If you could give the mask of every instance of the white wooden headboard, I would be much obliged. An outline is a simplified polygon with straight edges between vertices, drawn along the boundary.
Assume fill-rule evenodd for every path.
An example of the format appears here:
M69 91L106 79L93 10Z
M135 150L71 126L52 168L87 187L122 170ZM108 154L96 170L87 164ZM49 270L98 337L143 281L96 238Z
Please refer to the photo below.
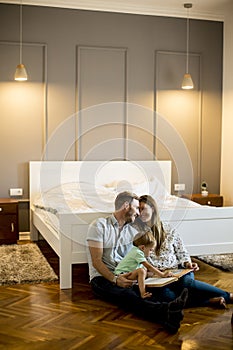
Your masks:
M30 161L30 202L32 206L35 195L42 192L65 183L72 182L88 182L97 186L116 181L124 181L130 184L150 181L152 177L156 178L167 191L170 195L171 191L171 161Z

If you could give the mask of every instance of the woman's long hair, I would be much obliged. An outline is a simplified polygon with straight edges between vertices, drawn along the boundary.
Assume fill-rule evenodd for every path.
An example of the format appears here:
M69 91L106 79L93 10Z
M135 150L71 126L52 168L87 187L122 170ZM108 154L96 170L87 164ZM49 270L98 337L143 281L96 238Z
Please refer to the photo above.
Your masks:
M150 226L153 236L155 237L157 244L155 250L156 255L159 255L160 249L163 242L164 242L166 233L165 232L163 228L162 222L161 222L159 214L157 205L154 199L149 195L141 195L143 196L139 197L139 203L143 202L144 203L150 206L153 210L151 221L151 228Z

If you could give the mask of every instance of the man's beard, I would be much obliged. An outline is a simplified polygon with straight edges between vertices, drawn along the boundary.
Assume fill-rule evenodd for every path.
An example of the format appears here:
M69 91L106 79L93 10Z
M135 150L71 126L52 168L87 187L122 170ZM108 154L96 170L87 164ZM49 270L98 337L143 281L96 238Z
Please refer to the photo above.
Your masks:
M132 215L134 214L133 208L132 210L131 206L125 216L125 223L132 223L136 217L137 216Z

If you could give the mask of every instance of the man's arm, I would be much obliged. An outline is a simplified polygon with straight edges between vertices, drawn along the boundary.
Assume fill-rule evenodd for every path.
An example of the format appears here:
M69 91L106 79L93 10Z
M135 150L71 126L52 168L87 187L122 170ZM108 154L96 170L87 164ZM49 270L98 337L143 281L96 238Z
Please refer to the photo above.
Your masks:
M114 273L109 270L107 266L103 263L102 259L103 251L103 246L101 242L98 242L89 240L88 243L92 261L93 267L105 278L111 282L113 282L115 278L115 277ZM127 277L131 274L129 273L124 273L126 274L122 274L117 277L116 283L118 286L126 288L132 286L133 282L132 280L128 280Z
M115 276L108 268L103 262L102 259L103 251L103 247L102 242L92 241L88 241L89 247L90 252L93 266L101 275L110 281L113 281Z

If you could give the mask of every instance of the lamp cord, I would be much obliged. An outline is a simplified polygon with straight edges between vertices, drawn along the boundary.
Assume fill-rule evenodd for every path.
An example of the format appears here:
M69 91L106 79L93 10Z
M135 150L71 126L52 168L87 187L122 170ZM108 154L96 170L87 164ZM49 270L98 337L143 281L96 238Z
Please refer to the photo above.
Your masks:
M186 29L187 36L186 39L186 73L190 72L189 71L189 8L187 8L187 14Z
M20 64L22 64L22 0L21 0L20 5Z

